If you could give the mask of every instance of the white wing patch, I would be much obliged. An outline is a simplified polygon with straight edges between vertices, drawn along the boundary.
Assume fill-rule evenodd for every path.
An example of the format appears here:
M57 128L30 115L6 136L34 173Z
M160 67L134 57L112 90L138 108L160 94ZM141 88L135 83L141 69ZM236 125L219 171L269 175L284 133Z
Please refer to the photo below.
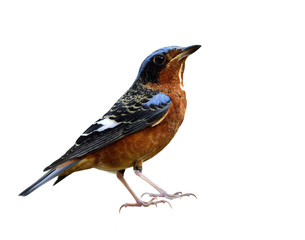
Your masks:
M97 121L85 132L80 136L87 136L96 131L101 132L105 130L110 128L114 128L116 126L120 124L120 123L110 119L107 117L102 119L101 119ZM90 128L94 127L93 126L95 127L91 130Z
M102 119L96 122L97 124L101 124L102 126L95 131L101 132L105 130L106 129L113 128L121 123L114 121L116 120L112 120L108 118L103 118L105 119Z

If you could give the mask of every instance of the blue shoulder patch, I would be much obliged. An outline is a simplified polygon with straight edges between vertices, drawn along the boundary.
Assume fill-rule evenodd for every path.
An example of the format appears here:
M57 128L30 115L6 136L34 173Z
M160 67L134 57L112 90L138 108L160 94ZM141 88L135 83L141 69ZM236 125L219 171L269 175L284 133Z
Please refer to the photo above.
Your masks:
M152 97L149 101L144 104L148 106L153 105L159 105L163 103L167 103L171 101L170 96L169 98L166 94L162 93L158 93L158 94Z

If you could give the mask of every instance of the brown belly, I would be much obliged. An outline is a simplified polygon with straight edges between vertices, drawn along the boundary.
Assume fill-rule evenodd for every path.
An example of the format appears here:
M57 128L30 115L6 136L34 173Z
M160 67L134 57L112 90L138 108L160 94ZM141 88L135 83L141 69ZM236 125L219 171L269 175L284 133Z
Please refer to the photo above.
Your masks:
M69 172L78 171L91 168L95 168L108 171L116 171L128 168L133 166L140 161L145 161L151 158L161 151L172 139L183 121L185 111L185 107L181 109L179 105L179 111L172 105L171 105L168 113L162 122L153 127L147 127L146 129L130 135L95 152L88 155L80 162L72 168Z
M175 135L176 131L168 128L167 124L161 124L154 127L150 127L129 136L110 145L95 153L88 156L87 159L93 163L93 167L104 170L116 171L134 166L138 161L145 161L153 157L165 147Z
M166 116L160 123L152 127L148 127L140 131L130 135L95 152L87 155L83 160L67 171L63 173L63 175L72 173L73 172L91 168L95 168L107 171L116 171L128 168L134 166L141 161L145 161L151 158L161 151L172 139L183 121L186 108L186 103L185 92L181 90L179 85L179 91L166 93L170 96L172 103Z

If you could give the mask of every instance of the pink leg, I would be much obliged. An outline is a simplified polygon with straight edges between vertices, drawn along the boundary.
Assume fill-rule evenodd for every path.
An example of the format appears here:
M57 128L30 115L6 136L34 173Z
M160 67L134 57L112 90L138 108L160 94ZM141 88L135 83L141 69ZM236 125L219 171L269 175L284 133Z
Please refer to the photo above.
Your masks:
M157 204L160 203L168 203L171 207L170 203L164 200L161 200L155 201L156 198L152 198L149 202L146 202L142 200L138 197L137 196L130 187L127 183L125 179L124 178L124 171L118 171L117 173L117 177L124 185L131 194L135 200L137 202L135 203L128 203L124 204L120 207L119 212L120 212L123 207L127 207L132 206L140 207L142 206L147 207L151 205L155 205L157 208Z
M143 195L148 195L154 199L158 197L164 197L168 199L171 199L180 198L184 196L193 196L196 198L197 198L196 195L192 194L193 193L188 193L182 194L182 192L177 192L173 194L169 194L164 190L154 183L149 179L145 176L144 176L140 170L135 170L135 174L144 180L157 190L159 193L160 194L147 193L147 192L143 194L142 195L141 197L145 196Z

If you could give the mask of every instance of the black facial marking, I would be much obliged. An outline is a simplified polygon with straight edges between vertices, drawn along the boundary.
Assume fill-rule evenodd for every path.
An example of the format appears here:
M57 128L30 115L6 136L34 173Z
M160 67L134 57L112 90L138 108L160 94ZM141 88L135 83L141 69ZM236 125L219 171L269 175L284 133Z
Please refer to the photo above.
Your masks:
M162 69L164 69L169 61L167 58L167 54L174 49L176 48L174 47L170 47L168 48L160 49L153 53L144 60L140 68L138 76L136 80L136 82L144 84L150 83L154 84L159 82L158 81L159 75Z
M164 64L166 60L166 56L163 54L158 54L153 57L153 62L157 65L162 65Z

